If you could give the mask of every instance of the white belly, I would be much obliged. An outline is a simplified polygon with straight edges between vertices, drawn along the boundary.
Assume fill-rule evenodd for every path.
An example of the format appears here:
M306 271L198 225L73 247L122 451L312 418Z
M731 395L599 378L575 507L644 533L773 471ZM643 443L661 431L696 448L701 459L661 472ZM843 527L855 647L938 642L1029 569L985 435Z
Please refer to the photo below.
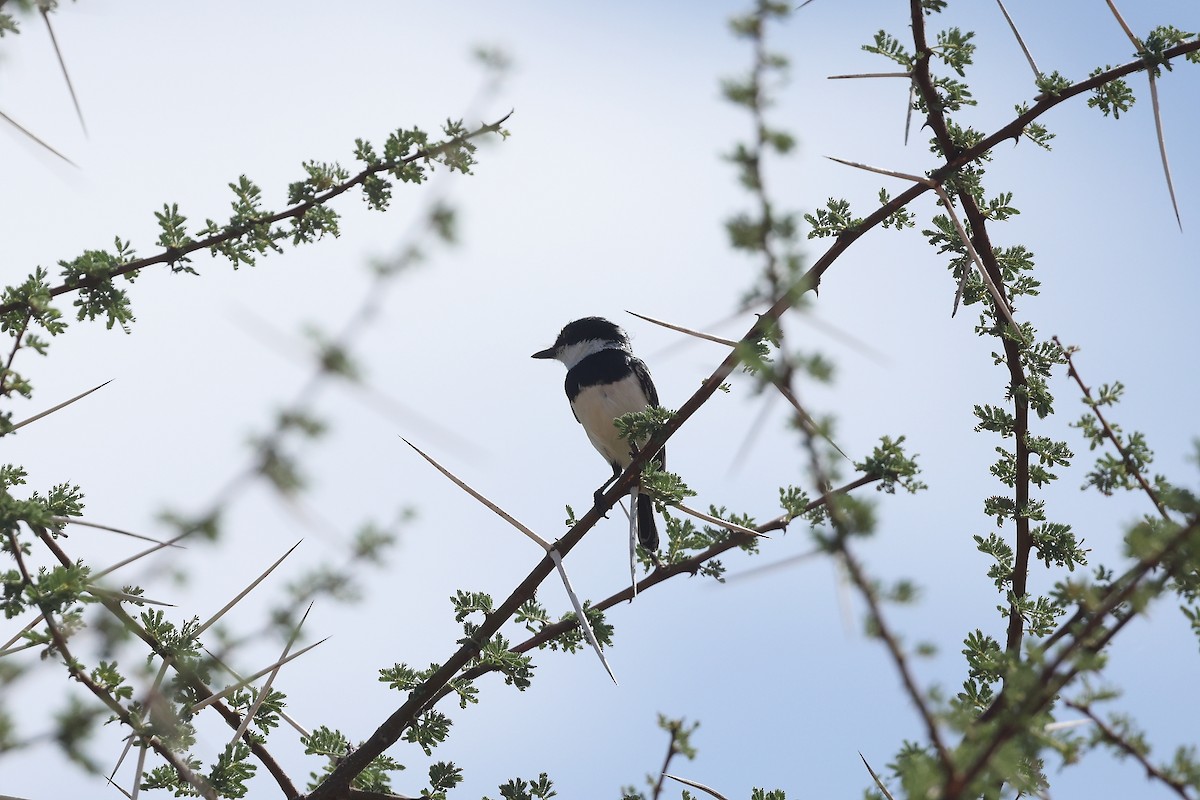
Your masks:
M631 462L630 442L620 438L612 420L627 413L644 410L648 405L637 379L632 377L613 384L587 387L581 390L572 403L573 411L584 428L592 444L610 464L615 464L623 469Z

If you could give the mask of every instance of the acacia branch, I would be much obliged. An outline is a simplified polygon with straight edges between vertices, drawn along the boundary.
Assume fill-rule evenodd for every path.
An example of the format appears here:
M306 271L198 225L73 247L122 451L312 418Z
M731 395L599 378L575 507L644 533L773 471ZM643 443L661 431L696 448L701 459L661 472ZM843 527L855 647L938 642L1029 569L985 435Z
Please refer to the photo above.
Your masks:
M126 629L134 634L162 658L171 662L177 673L183 677L196 693L199 699L206 699L215 693L191 671L186 669L175 660L173 654L165 650L162 644L126 612L119 602L96 594L98 600ZM300 793L282 767L266 749L260 740L247 731L242 738L253 754L272 776L288 800L300 797ZM38 530L39 537L63 567L70 567L72 562L47 530ZM213 708L219 713L228 725L236 731L242 722L242 716L218 700L212 703ZM111 704L107 703L120 717L122 722L136 730L127 711L113 699ZM162 754L166 745L154 744L156 750ZM167 758L174 768L181 769L174 760ZM181 771L181 775L191 783L187 777L189 773ZM152 739L152 744L158 740Z
M484 134L499 131L500 127L511 115L511 111L494 123L482 125L473 131L420 150L399 160L383 162L367 167L351 178L320 193L309 200L272 215L251 220L200 240L192 241L181 247L170 248L150 257L133 260L102 273L51 288L48 293L51 298L84 288L94 287L126 274L134 273L152 265L175 262L199 250L210 249L239 238L257 228L269 227L281 221L300 218L311 209L323 205L352 188L363 184L370 177L419 160L429 160ZM0 315L23 309L34 311L26 301L13 301L0 306Z
M534 596L537 588L555 567L549 555L541 560L500 606L482 621L474 642L465 644L421 685L411 692L407 701L383 722L361 746L346 756L310 795L310 800L328 800L343 796L351 781L377 757L398 740L405 730L479 651L479 643L490 639L526 600ZM620 478L554 547L564 557L640 477L641 469L718 389L741 363L740 348L735 348L694 393L635 456ZM853 226L844 230L805 274L761 314L740 341L747 345L758 341L794 304L800 293L818 288L822 276L849 247L870 230L931 188L924 183L916 183ZM1098 74L1053 96L1040 98L1030 109L973 146L950 157L946 164L930 173L931 181L940 182L964 165L978 159L1004 140L1019 137L1027 125L1064 101L1120 77L1148 68L1141 59ZM1169 48L1163 53L1168 60L1200 49L1200 40Z

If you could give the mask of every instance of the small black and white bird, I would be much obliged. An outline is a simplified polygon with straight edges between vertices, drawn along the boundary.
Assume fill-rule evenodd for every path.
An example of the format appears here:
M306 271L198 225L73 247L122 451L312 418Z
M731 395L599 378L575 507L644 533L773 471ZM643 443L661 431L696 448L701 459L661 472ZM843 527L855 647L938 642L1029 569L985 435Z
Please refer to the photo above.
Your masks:
M659 404L658 394L645 363L633 355L628 336L622 328L603 317L586 317L569 323L561 331L552 347L533 354L534 359L557 359L567 367L565 390L573 412L593 445L611 466L614 474L596 493L597 500L631 462L634 451L630 442L619 437L614 419L628 413L641 411ZM636 505L638 541L652 556L658 551L659 539L650 495L638 492ZM655 460L661 469L665 464L665 449L658 453ZM645 444L644 440L635 444L639 448Z

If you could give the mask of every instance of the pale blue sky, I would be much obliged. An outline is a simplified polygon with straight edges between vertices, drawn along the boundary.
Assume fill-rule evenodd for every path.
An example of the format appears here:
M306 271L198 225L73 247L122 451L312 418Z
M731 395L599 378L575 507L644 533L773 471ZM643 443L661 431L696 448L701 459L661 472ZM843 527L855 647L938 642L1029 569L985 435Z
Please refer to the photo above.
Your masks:
M0 193L5 282L121 237L152 254L155 210L172 201L194 222L226 213L229 181L246 172L277 210L303 159L352 161L353 140L463 114L481 83L468 53L478 44L501 46L516 64L502 91L474 114L489 120L515 108L508 142L482 147L476 175L442 184L460 210L462 242L396 284L359 349L370 384L474 444L462 450L412 421L378 417L335 388L320 405L336 421L332 438L306 450L318 514L347 523L417 507L387 571L364 573L365 604L316 607L307 631L333 639L278 679L298 720L365 738L400 698L375 680L378 667L445 659L459 634L446 599L459 587L506 596L540 553L420 461L396 436L407 436L546 537L560 534L565 502L582 509L607 471L569 415L558 365L529 360L570 318L599 313L622 322L651 366L665 405L677 408L725 354L716 344L675 347L677 336L622 314L624 308L698 327L726 317L752 279L754 265L727 248L721 221L750 203L719 156L750 129L746 117L719 100L718 81L747 67L750 53L725 32L736 3L497 4L212 2L199 4L89 1L64 5L54 20L91 132L81 135L43 28L32 21L0 47L0 108L66 152L81 168L63 167L6 129L0 139L7 191ZM456 731L434 754L467 770L458 797L479 797L509 778L548 769L562 797L608 797L660 766L666 742L655 713L701 720L698 760L672 768L739 798L755 785L787 789L790 796L856 797L868 783L859 750L879 769L920 729L881 646L862 637L858 601L845 627L837 573L828 562L807 563L722 587L679 579L612 611L614 688L591 657L540 653L535 684L524 696L485 678L481 706L451 713ZM257 332L264 323L291 336L309 320L337 330L368 288L366 261L392 253L429 190L401 186L389 213L369 214L356 196L341 199L342 237L270 257L251 270L197 258L201 278L149 272L131 287L137 321L130 336L82 325L54 345L51 359L17 361L37 386L34 411L110 378L105 390L7 440L5 460L28 465L34 489L69 479L87 491L88 519L159 535L161 508L200 509L247 461L246 442L309 375L305 361L284 356ZM1200 167L1191 140L1199 126L1196 66L1182 64L1159 83L1184 232L1177 231L1162 180L1144 77L1131 81L1140 102L1116 124L1075 100L1047 115L1056 151L1002 145L989 169L988 191L1013 190L1021 216L994 229L996 244L1025 243L1037 256L1044 295L1021 303L1019 317L1084 349L1077 363L1091 385L1121 379L1130 389L1115 419L1147 434L1161 471L1195 487L1195 356ZM907 642L934 641L940 655L915 665L920 680L952 694L962 679L961 638L979 624L1000 636L996 596L970 535L991 531L981 501L1000 489L986 474L995 440L972 432L971 404L1002 402L1004 375L972 332L974 313L949 318L954 286L918 232L873 231L826 273L815 314L872 345L881 362L845 346L799 317L788 322L792 338L837 360L838 383L804 393L818 411L838 415L838 443L860 458L882 434L907 434L932 490L918 497L881 497L879 534L859 548L873 574L920 583L923 601L890 615ZM904 144L902 81L827 81L825 75L887 68L860 48L881 26L904 38L907 3L818 1L771 35L794 67L771 118L800 139L798 157L771 170L768 184L781 207L807 213L837 195L865 214L882 185L897 193L904 185L824 160L827 154L914 173L933 166L923 131ZM672 463L708 503L771 518L779 484L804 481L804 459L777 406L745 463L730 467L761 402L743 381L692 419L672 442ZM309 529L260 489L230 512L226 550L196 547L153 568L188 572L188 588L142 573L150 595L178 600L181 616L209 614L300 537L291 573L339 557L347 534ZM1161 604L1114 648L1112 678L1162 749L1194 740L1195 698L1195 642L1171 604ZM1101 3L1009 1L1041 68L1081 79L1094 67L1129 61L1133 49ZM978 31L979 63L967 76L981 105L963 119L990 131L1033 94L1031 74L994 4L954 2L942 23ZM1140 496L1101 500L1075 492L1092 460L1067 426L1081 410L1072 386L1058 376L1058 417L1037 432L1068 439L1080 456L1048 496L1054 518L1072 523L1100 559L1113 564L1124 525L1149 508ZM624 528L614 515L566 562L582 595L603 598L624 585ZM55 763L49 747L0 763L0 792L37 800L106 791L71 766L39 778L33 765ZM1052 796L1148 796L1142 771L1100 754L1058 777L1051 761ZM1196 3L1176 0L1123 9L1136 32L1162 22L1200 30ZM67 541L71 554L108 561L135 547L81 531ZM809 549L799 525L756 560L725 558L732 573ZM398 792L418 793L426 759L399 746ZM59 675L19 685L32 716L64 685ZM284 731L271 744L298 777L313 768ZM95 752L107 764L119 753L119 732L108 729ZM568 608L559 586L547 584L540 599L558 614ZM231 623L250 630L262 608L249 603ZM246 655L246 668L274 659L275 643ZM716 332L736 337L749 326L749 315ZM925 223L933 204L925 197L913 209ZM260 778L255 797L276 791Z

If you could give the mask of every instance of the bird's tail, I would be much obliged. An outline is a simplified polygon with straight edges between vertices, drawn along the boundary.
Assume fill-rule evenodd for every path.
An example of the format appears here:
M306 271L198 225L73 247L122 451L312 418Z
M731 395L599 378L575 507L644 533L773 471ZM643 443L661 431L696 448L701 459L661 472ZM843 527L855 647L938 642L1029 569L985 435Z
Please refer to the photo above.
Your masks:
M656 554L659 546L659 537L654 516L654 509L651 496L640 492L637 496L638 537L640 545L652 555Z

